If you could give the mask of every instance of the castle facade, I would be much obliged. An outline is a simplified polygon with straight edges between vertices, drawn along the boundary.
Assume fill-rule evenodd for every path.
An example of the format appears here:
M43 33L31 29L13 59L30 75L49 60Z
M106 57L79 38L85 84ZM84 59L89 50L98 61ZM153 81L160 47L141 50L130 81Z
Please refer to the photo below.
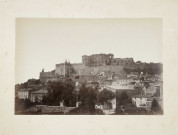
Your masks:
M134 64L134 62L133 58L114 58L114 55L112 54L95 54L88 56L86 55L82 56L82 63L72 63L65 61L64 63L56 64L56 69L50 72L44 72L44 70L43 69L41 73L40 71L40 78L41 82L47 83L49 81L60 81L62 78L67 77L73 78L76 76L88 76L96 74L99 74L103 72L112 72L117 73L121 71L122 71L123 67L126 65Z
M86 55L82 56L82 63L87 66L92 67L100 66L111 65L121 65L132 64L134 63L133 58L114 58L114 55L112 54L95 54L88 56Z

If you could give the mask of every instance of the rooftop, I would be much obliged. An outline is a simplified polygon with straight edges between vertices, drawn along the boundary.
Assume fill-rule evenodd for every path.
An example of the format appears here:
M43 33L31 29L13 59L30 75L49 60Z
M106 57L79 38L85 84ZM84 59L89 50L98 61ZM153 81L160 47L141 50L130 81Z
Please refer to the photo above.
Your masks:
M40 89L40 90L32 92L34 94L48 94L48 90L44 89Z

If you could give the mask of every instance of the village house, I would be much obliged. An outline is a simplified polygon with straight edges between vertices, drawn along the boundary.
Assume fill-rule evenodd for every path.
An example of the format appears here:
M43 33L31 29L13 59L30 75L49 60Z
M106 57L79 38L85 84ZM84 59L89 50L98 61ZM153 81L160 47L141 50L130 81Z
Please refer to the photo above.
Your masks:
M125 83L126 82L122 83L113 82L111 85L104 85L103 88L104 89L110 90L114 92L117 90L134 90L134 87L135 85L129 82Z
M31 92L30 97L31 102L41 102L44 96L47 96L49 94L48 90L47 90L44 88L41 89L36 91Z
M87 84L86 82L86 87L90 87L94 89L98 87L99 87L99 83L97 82L88 82Z
M147 98L149 97L142 95L136 95L132 97L132 104L136 106L137 107L142 107L146 108L147 106Z
M23 88L25 89L20 89L18 92L18 98L21 99L28 99L30 95L30 92L34 89L30 88Z

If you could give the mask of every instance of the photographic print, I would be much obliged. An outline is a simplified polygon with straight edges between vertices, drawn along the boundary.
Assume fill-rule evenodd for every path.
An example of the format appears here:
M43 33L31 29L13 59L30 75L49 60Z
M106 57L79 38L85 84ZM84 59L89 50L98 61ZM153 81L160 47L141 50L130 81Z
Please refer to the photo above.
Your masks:
M138 18L125 18L121 19L117 18L99 19L85 19L75 18L71 19L59 18L17 18L16 22L15 79L15 115L163 115L163 71L162 48L162 20L157 18L140 19Z

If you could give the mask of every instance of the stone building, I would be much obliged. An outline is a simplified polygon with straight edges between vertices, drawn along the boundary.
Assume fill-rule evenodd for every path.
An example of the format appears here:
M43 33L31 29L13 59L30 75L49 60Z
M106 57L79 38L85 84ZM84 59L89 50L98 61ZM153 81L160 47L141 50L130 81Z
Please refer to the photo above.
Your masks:
M82 56L82 63L87 66L92 67L92 66L96 67L97 66L112 65L125 65L132 64L134 63L133 58L114 58L114 55L112 54L95 54L88 56L86 55Z
M133 58L114 58L112 61L112 65L125 65L134 64Z
M107 65L111 65L114 55L112 54L95 54L88 56L86 55L82 56L82 63L87 66L91 67L92 66L98 66Z
M70 62L65 61L65 63L56 64L56 68L55 73L57 75L61 75L66 76L72 73L72 67L70 63Z
M88 76L100 74L103 72L107 73L115 73L115 74L123 72L123 69L124 65L131 64L133 64L134 63L133 58L114 58L114 55L112 54L95 54L88 56L86 55L82 56L82 63L72 63L65 61L64 63L56 64L56 69L50 72L44 72L44 70L43 69L41 73L40 71L40 81L44 83L46 83L50 81L61 81L62 79L67 77L74 78L77 76Z
M145 107L146 109L147 101L148 97L143 95L134 95L132 98L132 104L136 106L137 107Z
M30 96L30 92L33 90L30 88L25 88L27 89L23 88L25 89L20 89L18 92L18 98L21 99L28 99Z
M41 102L44 96L46 96L50 93L47 92L49 91L43 88L42 89L35 91L34 91L30 93L30 97L29 98L31 102Z

